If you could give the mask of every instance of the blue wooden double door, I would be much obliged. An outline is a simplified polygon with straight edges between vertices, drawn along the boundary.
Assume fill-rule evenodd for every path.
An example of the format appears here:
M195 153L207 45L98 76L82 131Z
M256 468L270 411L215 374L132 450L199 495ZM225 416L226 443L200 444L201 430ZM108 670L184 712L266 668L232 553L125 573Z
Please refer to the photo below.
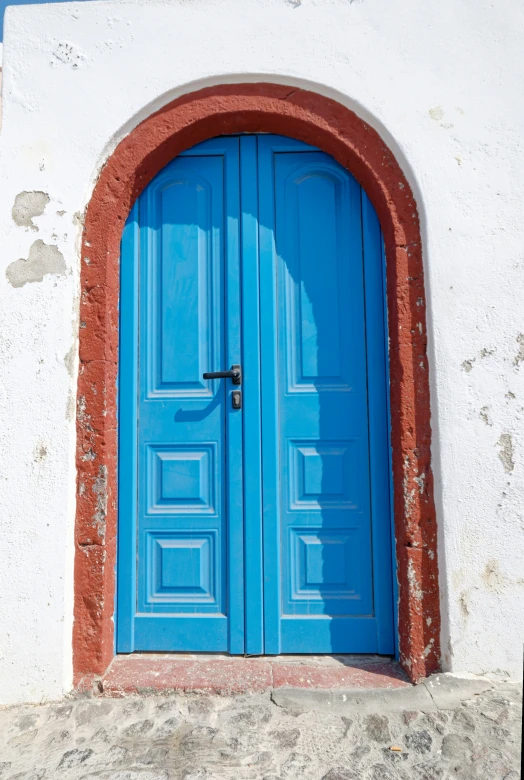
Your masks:
M177 157L148 185L131 212L122 238L119 397L119 499L117 652L147 651L226 652L235 654L322 653L393 653L394 647L384 271L381 230L373 207L355 179L328 154L292 139L269 135L212 138Z

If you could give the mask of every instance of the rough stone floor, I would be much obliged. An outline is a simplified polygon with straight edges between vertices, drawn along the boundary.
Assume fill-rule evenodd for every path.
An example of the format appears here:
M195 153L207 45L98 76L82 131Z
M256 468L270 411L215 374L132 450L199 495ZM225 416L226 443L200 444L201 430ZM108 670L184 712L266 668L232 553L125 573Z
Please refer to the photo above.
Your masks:
M460 681L447 675L439 675L420 685L389 689L332 690L288 688L234 696L187 693L153 693L112 698L83 694L54 703L14 706L0 710L0 778L8 780L66 780L96 778L103 780L370 780L446 780L451 777L466 780L519 780L520 707L521 689L515 684L470 680Z

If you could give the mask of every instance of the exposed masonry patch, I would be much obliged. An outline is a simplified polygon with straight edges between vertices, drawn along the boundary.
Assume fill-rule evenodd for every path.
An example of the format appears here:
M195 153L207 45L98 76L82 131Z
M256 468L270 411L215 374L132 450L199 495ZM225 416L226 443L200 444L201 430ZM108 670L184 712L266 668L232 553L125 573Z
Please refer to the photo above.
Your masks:
M44 276L49 275L65 276L66 272L66 266L63 254L53 245L47 245L40 238L31 245L28 258L21 258L9 265L6 270L6 276L11 285L15 288L21 287L28 283L43 281Z
M16 196L12 210L12 217L16 225L37 231L38 227L33 222L33 217L41 216L50 200L49 196L44 191L22 191Z
M501 447L501 449L498 456L502 463L506 473L510 473L514 470L513 449L513 444L511 435L507 433L502 433L497 445Z

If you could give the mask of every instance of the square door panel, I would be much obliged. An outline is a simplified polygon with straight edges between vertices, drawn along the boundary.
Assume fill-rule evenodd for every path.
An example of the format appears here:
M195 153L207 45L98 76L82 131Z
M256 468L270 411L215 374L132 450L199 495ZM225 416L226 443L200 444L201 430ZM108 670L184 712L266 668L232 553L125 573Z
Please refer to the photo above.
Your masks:
M329 605L330 613L334 601L349 599L360 600L361 578L359 560L359 529L342 529L296 528L290 529L289 562L290 576L289 580L291 588L290 603L306 601Z
M148 599L149 603L168 602L172 604L213 604L216 600L216 540L214 532L148 532L147 537L147 549L150 577Z
M289 446L290 472L290 509L295 510L312 510L324 507L350 509L355 510L359 509L360 471L357 457L358 439L342 441L290 441Z
M211 444L199 445L194 446L174 445L157 446L151 445L147 447L148 471L148 511L155 513L201 513L210 514L214 513L215 477L215 446Z

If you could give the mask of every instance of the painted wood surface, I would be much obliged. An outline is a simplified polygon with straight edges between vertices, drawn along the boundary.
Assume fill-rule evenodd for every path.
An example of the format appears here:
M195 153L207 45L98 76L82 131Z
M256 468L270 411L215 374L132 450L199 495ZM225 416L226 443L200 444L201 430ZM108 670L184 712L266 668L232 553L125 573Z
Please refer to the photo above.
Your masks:
M354 178L329 156L305 144L275 136L241 136L210 140L179 156L158 175L141 196L127 223L122 244L121 361L120 373L120 494L117 650L225 651L234 653L394 652L388 435L382 241L376 214ZM235 363L243 363L242 410L232 409L230 379L202 380L203 372L223 370Z

